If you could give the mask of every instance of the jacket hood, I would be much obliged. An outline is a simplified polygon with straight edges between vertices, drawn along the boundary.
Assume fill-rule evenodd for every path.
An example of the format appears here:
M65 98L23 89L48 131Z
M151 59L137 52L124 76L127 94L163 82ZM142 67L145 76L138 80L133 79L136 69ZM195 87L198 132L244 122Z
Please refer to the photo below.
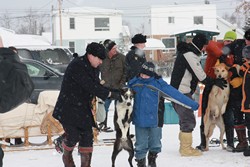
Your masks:
M183 54L188 52L192 52L196 54L196 55L201 54L199 53L201 52L190 43L182 42L178 44L177 47L177 51Z

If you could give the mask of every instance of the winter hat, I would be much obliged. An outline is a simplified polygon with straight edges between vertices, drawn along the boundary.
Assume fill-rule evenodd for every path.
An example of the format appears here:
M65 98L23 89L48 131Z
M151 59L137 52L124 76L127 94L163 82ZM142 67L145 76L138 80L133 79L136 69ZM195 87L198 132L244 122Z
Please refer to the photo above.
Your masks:
M224 38L223 40L226 41L226 40L233 41L237 38L237 35L235 31L229 31L225 33Z
M140 73L145 74L151 77L155 76L156 75L155 70L155 65L151 62L145 62L142 66L140 72Z
M250 59L250 46L245 46L242 51L242 57L245 58Z
M200 50L202 50L203 46L207 44L208 42L208 41L205 35L203 34L197 33L192 40L192 43Z
M146 38L147 37L141 34L135 34L137 35L133 35L135 36L133 37L131 42L134 44L141 43L146 43L147 42Z
M105 48L109 51L117 44L115 42L109 39L106 39L103 44Z
M101 44L94 42L93 42L89 44L88 45L86 49L86 51L88 54L92 54L94 56L99 58L103 60L104 59L106 58L106 53L107 55L105 47Z
M245 39L250 40L250 29L249 29L245 32L244 37Z

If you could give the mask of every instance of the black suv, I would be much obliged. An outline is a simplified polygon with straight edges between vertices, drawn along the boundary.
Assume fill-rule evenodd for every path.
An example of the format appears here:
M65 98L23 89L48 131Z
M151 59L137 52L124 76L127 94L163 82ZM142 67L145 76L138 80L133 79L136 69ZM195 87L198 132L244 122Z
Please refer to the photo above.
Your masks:
M25 46L23 47L17 47L18 53L18 55L22 58L27 59L31 59L36 60L42 62L47 65L54 68L58 69L60 72L64 73L68 65L73 58L72 53L67 48L55 46Z
M51 67L39 61L28 59L21 59L21 63L22 62L27 66L28 72L34 84L34 90L30 98L31 99L31 103L37 103L38 97L40 93L41 92L45 90L60 90L61 85L63 78L63 73L59 72L58 70Z

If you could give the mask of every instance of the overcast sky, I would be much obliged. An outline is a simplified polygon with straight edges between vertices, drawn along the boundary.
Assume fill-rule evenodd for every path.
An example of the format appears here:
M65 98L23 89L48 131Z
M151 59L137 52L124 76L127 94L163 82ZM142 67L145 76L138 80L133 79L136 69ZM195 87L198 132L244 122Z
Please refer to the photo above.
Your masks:
M136 8L144 7L150 5L160 5L165 4L163 5L182 4L203 4L205 0L62 0L63 8L82 6L102 7L107 8L113 8L111 9L117 8L124 11ZM7 12L11 15L13 16L18 15L25 15L30 8L37 11L44 12L49 12L51 9L53 4L54 8L58 8L58 0L4 0L0 0L1 5L0 8L0 15ZM216 4L217 8L217 13L220 17L221 16L226 13L230 14L234 11L235 7L235 3L239 0L209 0L211 4Z

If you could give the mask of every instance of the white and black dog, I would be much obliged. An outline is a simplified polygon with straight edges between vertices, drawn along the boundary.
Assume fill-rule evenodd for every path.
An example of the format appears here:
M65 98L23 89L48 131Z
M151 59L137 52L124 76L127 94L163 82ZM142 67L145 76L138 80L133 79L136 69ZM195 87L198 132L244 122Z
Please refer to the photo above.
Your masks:
M133 103L134 93L131 89L127 88L123 88L121 91L121 95L122 99L118 101L117 102L114 115L114 125L116 132L116 137L113 149L112 158L112 167L115 167L115 161L117 156L122 149L128 151L129 155L129 159L128 159L130 166L131 167L133 167L132 162L132 160L134 156L134 151L133 144L131 139L130 130L131 116L133 108Z

